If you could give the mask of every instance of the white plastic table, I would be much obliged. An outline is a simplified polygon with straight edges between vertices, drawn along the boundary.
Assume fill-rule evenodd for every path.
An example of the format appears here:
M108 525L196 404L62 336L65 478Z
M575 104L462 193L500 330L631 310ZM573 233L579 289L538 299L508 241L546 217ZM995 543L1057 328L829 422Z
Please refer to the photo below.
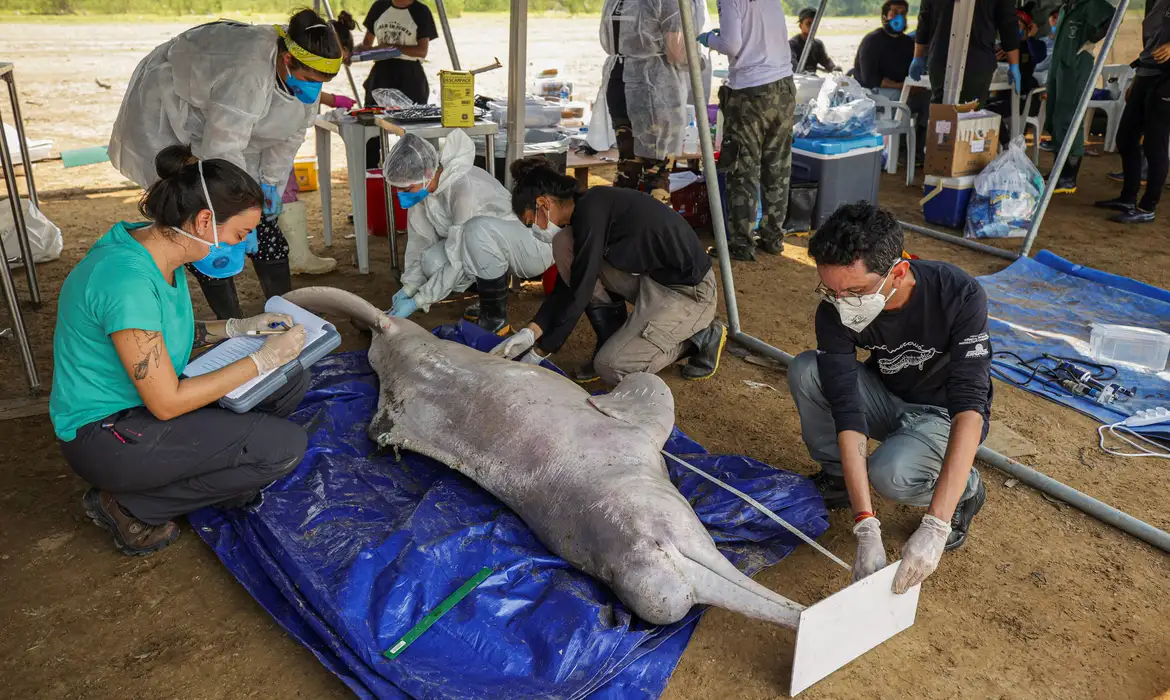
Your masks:
M340 124L319 115L314 122L323 218L323 235L326 246L332 247L333 231L332 221L331 162L331 134L338 133L344 141L353 216L358 268L361 274L369 274L368 232L366 186L366 142L372 138L384 139L387 133L399 136L410 133L431 141L444 137L454 129L437 123L403 124L380 118L368 125L356 122ZM494 153L494 140L499 128L495 122L477 121L473 127L462 129L470 135L484 135L486 153ZM397 243L393 230L393 212L387 197L387 214L392 259L391 266L395 271L398 267ZM495 158L487 158L488 171L494 174Z
M990 91L1009 91L1011 95L1011 115L1010 122L1011 134L1013 139L1021 133L1023 124L1020 114L1020 96L1012 87L1010 80L1003 78L998 71L990 87ZM917 82L908 76L903 84L900 101L906 103L911 88L916 87L930 89L931 84L928 76L924 74Z

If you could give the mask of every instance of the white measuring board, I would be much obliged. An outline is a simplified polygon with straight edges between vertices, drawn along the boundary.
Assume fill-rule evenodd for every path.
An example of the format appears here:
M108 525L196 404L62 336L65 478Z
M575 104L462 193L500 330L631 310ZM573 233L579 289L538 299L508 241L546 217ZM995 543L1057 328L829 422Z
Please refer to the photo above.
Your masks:
M892 593L892 583L900 561L896 562L801 612L793 661L790 694L794 696L910 626L914 623L921 586L916 586L902 595Z

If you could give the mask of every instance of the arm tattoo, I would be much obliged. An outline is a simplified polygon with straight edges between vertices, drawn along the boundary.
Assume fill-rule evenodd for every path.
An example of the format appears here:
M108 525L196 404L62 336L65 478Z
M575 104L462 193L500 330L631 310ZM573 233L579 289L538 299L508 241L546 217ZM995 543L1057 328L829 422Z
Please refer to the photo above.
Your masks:
M858 443L858 448L861 458L865 459L867 456L867 445L865 441Z
M210 333L205 322L195 321L195 332L193 346L195 348L199 348L214 344Z
M152 331L134 330L134 339L142 355L141 359L135 363L133 370L134 380L143 381L148 375L152 361L155 368L159 368L161 361L161 354L163 345L161 331Z

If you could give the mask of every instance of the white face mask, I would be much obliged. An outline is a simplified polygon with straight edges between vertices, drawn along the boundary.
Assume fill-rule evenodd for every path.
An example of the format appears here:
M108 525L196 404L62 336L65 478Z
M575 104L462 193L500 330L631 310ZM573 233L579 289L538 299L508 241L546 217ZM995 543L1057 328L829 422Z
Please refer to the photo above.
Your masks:
M540 210L538 205L534 222L530 228L537 239L550 245L555 235L561 231L561 227L551 221L550 211L546 210L546 219L547 225L541 228L536 222L539 216Z
M840 318L843 325L854 332L859 333L871 324L876 317L882 312L889 299L896 292L896 288L892 288L889 295L883 295L881 291L893 270L892 266L884 277L875 292L851 298L847 301L838 297L832 302L837 309Z

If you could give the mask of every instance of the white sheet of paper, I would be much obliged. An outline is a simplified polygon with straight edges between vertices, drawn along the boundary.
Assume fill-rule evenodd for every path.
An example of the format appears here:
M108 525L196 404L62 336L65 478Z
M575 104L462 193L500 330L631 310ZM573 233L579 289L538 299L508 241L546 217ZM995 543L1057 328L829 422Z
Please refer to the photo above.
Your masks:
M801 613L793 662L790 695L794 696L913 624L915 619L920 590L919 585L901 595L893 594L891 587L899 562L895 562L878 572L807 608Z
M184 374L189 377L199 376L227 366L246 357L260 348L267 339L263 336L250 336L229 339L190 362L184 370ZM303 325L306 331L306 346L325 334L327 322L315 315L279 297L271 297L265 305L265 312L287 314L293 318L294 322ZM250 380L228 394L228 398L240 398L272 372L268 372Z

